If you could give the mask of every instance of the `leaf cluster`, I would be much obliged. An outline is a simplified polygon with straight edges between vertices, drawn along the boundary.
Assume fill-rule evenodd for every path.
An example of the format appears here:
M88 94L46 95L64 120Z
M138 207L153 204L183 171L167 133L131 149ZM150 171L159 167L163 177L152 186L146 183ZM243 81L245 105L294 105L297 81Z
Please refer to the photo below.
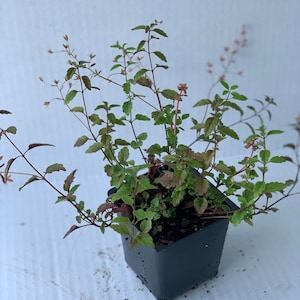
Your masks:
M198 117L190 117L189 112L182 112L180 108L187 95L187 84L180 84L176 87L159 87L157 80L157 73L168 70L168 61L166 55L154 47L160 39L169 37L161 27L161 22L156 21L148 25L135 26L132 31L144 31L145 38L137 42L135 46L117 42L111 46L116 53L109 75L105 75L96 68L95 55L90 54L88 59L79 59L70 46L68 36L64 37L63 53L67 56L67 67L62 81L55 80L52 86L57 89L60 96L54 99L60 100L70 112L82 125L83 131L74 142L74 147L83 147L85 152L104 162L103 169L114 189L103 203L94 211L85 208L85 202L77 199L76 193L80 184L74 184L76 169L66 176L61 188L55 187L48 176L55 172L66 171L65 167L59 163L50 164L42 173L28 160L27 153L34 148L53 145L40 143L30 144L26 151L21 151L13 142L9 135L17 133L14 125L0 131L0 138L6 138L19 154L0 166L5 170L0 173L3 183L8 182L12 173L11 168L16 159L23 158L30 166L34 172L20 189L37 180L45 182L59 194L56 202L67 201L77 210L76 220L78 224L71 227L65 236L81 227L90 225L98 227L103 234L108 227L121 234L130 236L132 247L143 245L154 247L153 234L162 230L157 220L175 218L178 210L193 207L195 215L204 220L222 218L228 218L235 226L244 221L251 225L254 215L276 211L275 204L292 194L298 180L299 168L299 142L285 145L294 151L295 160L287 156L274 156L268 147L269 141L284 133L280 130L268 130L265 124L271 117L270 108L276 104L272 98L267 97L263 100L250 101L246 96L240 93L237 85L230 85L225 81L219 81L223 91L211 98L201 98L193 106ZM218 157L224 141L230 139L236 141L247 155L233 166ZM293 163L297 169L295 178L280 182L267 180L267 175L273 164ZM124 93L121 101L102 100L102 83L109 83ZM195 132L195 139L181 145L178 138L184 135L189 122L190 130ZM165 138L165 144L150 143L148 133L151 129ZM233 211L223 203L226 196L234 199L239 206L238 210ZM249 131L246 135L240 136L240 126ZM299 121L293 126L300 136ZM1 115L10 114L7 110L0 110ZM137 161L135 153L139 154L141 159ZM192 200L185 203L187 197ZM143 130L145 123L148 129ZM128 129L124 135L124 128Z

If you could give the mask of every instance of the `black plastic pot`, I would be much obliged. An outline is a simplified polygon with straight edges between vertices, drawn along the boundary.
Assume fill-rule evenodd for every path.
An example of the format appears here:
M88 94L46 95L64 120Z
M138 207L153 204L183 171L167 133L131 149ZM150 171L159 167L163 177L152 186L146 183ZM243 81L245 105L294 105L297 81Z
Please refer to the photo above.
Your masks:
M172 299L177 296L192 288L196 285L213 277L217 274L229 221L228 219L220 219L215 222L192 234L167 246L165 245L158 245L154 248L144 246L133 249L130 246L130 240L126 237L122 237L125 260L131 268L157 299ZM224 202L234 210L238 207L228 199Z

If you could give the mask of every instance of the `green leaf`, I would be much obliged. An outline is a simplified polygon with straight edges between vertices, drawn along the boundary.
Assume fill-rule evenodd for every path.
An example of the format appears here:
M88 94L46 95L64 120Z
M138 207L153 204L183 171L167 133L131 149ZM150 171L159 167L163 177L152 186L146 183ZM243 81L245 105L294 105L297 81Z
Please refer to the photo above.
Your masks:
M279 192L283 190L287 187L287 184L286 183L278 182L269 182L271 183L266 183L265 190L267 192L273 193L274 192Z
M9 171L11 167L11 166L13 163L17 158L16 157L14 158L9 159L6 165L4 172L4 182L6 183L8 180Z
M208 180L204 179L206 178L200 177L196 179L195 184L195 188L199 195L199 196L203 196L208 190L209 188L209 184Z
M136 51L138 52L142 50L143 50L143 48L146 42L145 40L141 40L138 45Z
M85 86L88 90L91 90L91 85L90 78L88 76L84 75L83 77L82 75L82 79Z
M79 147L83 145L88 141L88 137L86 136L82 136L78 138L74 145L74 147Z
M133 215L135 216L138 221L140 221L148 218L148 216L147 212L142 209L138 209L133 211Z
M126 147L125 147L121 149L118 154L118 160L119 160L121 164L126 165L128 164L127 161L129 157L129 149Z
M221 161L216 165L215 164L214 169L219 172L222 173L224 173L228 175L234 175L235 171L235 168L234 167L230 167L223 163L225 162Z
M17 130L18 129L14 126L10 126L4 131L7 133L16 134Z
M23 186L20 187L19 190L20 191L27 185L34 181L41 180L35 175L31 176L23 185Z
M176 91L169 89L163 89L165 90L161 91L161 93L165 98L169 99L174 100L178 97L178 93Z
M71 67L67 70L65 78L66 80L70 80L72 78L76 71L76 68L72 67Z
M221 104L224 106L232 108L240 112L241 115L245 114L244 113L240 106L235 103L231 101L225 101Z
M122 235L130 235L130 227L124 224L111 224L110 226L113 230Z
M194 201L194 205L195 209L196 210L198 214L203 214L207 208L208 206L208 201L204 198L197 197Z
M233 99L237 100L244 101L248 99L245 95L240 94L236 92L231 92L231 94L233 98Z
M150 118L145 115L140 114L136 114L135 119L138 120L143 121L147 121L152 120Z
M220 82L223 87L228 90L230 89L228 88L230 88L228 83L222 80Z
M138 26L137 26L131 29L132 30L145 30L149 27L144 25L140 25Z
M260 158L264 164L265 164L269 161L270 155L271 154L269 150L261 150L260 153Z
M120 146L126 146L130 145L130 143L123 139L119 138L115 139L115 140L114 144Z
M228 127L224 126L220 126L220 132L226 136L228 136L234 139L239 140L239 136L238 135L235 131Z
M208 117L205 123L204 132L205 136L208 136L215 128L218 122L217 119L218 118L212 117L209 118Z
M142 140L146 140L148 135L145 131L144 133L142 133L137 136L137 140L142 141Z
M84 108L81 106L77 106L70 109L71 112L75 112L84 113Z
M150 219L145 219L147 220L143 220L140 225L140 230L144 233L148 233L152 228L152 220Z
M239 225L245 218L248 213L249 212L247 212L243 210L235 210L231 218L230 219L231 223L235 226Z
M286 162L286 158L283 156L273 156L269 161L269 162L274 163L281 163Z
M64 104L66 104L66 105L70 103L74 98L76 96L77 92L76 90L73 90L69 91L66 95L64 100Z
M100 119L99 115L94 113L95 114L90 114L92 115L88 116L89 120L94 124L92 125L100 125L104 122L102 121L104 120Z
M132 248L135 248L142 245L145 246L154 248L153 238L148 234L150 233L138 232L131 240L130 244Z
M144 74L145 76L145 74L148 70L144 68L141 69L135 74L133 79L135 83L136 81L137 83L137 80L143 76Z
M66 171L66 170L63 165L58 163L55 163L51 165L46 168L45 174L49 174L55 172L62 171Z
M197 107L202 106L209 105L213 102L209 99L202 99L198 101L193 105L193 107Z
M143 178L142 178L138 180L138 184L137 193L142 193L143 191L157 189L157 187L156 186L151 184L149 178L147 177Z
M285 132L281 130L270 130L267 134L267 136L277 134L281 134Z
M125 204L127 204L131 206L133 205L133 198L131 196L132 189L130 187L122 185L112 197L112 201L122 200Z
M102 149L103 146L102 143L98 142L96 142L90 146L86 151L86 153L93 153L98 151Z
M159 51L155 51L152 53L156 56L161 60L165 62L167 62L167 59L163 53Z
M110 71L114 71L113 70L118 68L123 66L120 64L116 64L112 66L110 70Z
M128 115L131 113L133 105L132 106L132 101L130 100L125 102L124 102L122 106L122 109L125 114Z
M265 184L266 186L265 182L261 181L259 181L255 183L253 191L254 193L254 198L258 197L260 195L264 192L265 188Z
M158 28L154 28L153 31L164 37L168 37L166 33L162 30Z
M129 94L131 89L131 85L130 82L125 82L122 87L123 87L123 92L124 90L125 94Z

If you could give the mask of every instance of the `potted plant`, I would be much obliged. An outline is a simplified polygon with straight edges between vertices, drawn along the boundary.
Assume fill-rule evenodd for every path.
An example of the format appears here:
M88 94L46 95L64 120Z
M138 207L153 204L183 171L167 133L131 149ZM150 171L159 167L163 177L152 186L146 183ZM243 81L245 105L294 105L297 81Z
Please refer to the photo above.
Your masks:
M239 46L243 46L244 27L241 36L243 40L237 40L235 49L224 48L229 57L220 59L222 63L226 62L223 73L212 86L219 84L223 91L215 95L203 98L194 103L194 108L201 117L193 117L190 112L181 112L181 104L188 96L186 84L180 84L175 88L163 88L158 85L157 74L168 69L166 55L152 48L156 41L168 35L160 28L161 22L156 21L148 25L136 26L133 30L142 30L146 36L133 47L117 42L111 47L117 51L111 70L112 75L106 76L96 68L95 55L90 54L88 59L81 60L70 46L68 36L64 36L63 52L68 56L68 66L63 81L55 80L52 85L60 93L56 100L61 100L74 117L82 124L85 131L74 143L74 147L84 147L86 154L100 153L104 171L109 178L112 187L108 192L106 200L94 211L85 207L85 203L76 199L76 192L80 185L75 182L76 170L69 172L60 189L51 182L48 174L66 170L62 163L51 164L42 171L38 170L27 157L27 153L37 147L52 146L44 143L32 143L24 152L15 144L10 135L17 133L14 125L0 131L1 141L7 140L19 154L6 161L0 174L3 182L8 182L13 172L12 167L17 158L23 158L34 171L20 189L35 181L44 181L59 194L56 202L68 201L76 210L76 225L72 225L65 235L85 226L96 226L104 234L108 227L122 235L125 259L138 276L158 299L171 299L197 284L216 275L229 222L237 225L244 221L251 225L254 215L277 211L276 204L294 194L299 174L299 152L300 119L294 124L298 137L298 142L286 145L296 154L294 160L288 156L273 155L268 147L268 139L274 139L282 134L281 130L267 129L265 122L271 116L270 107L276 103L269 96L250 105L247 97L240 93L237 85L231 85L224 80ZM273 164L293 163L296 168L295 178L282 181L268 181L266 176ZM111 85L122 91L124 98L122 103L112 101L92 102L101 87L98 80ZM234 164L226 162L222 154L222 144L230 138L248 153ZM188 125L195 134L194 140L188 141L181 139ZM151 132L164 139L150 144L148 137ZM140 130L140 124L148 124L147 131ZM239 130L243 126L248 129L248 133ZM9 114L7 110L0 110L1 114ZM124 138L124 127L128 130Z

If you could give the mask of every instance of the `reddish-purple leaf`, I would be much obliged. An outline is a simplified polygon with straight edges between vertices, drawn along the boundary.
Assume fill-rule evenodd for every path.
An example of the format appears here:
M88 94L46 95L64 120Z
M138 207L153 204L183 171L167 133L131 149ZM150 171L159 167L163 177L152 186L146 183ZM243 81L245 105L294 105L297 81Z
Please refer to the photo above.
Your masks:
M79 228L81 228L76 225L72 225L68 231L66 233L63 238L64 239L65 238L71 233L77 229Z
M52 144L42 143L33 143L29 145L27 151L28 151L34 148L44 146L49 146L56 147Z

